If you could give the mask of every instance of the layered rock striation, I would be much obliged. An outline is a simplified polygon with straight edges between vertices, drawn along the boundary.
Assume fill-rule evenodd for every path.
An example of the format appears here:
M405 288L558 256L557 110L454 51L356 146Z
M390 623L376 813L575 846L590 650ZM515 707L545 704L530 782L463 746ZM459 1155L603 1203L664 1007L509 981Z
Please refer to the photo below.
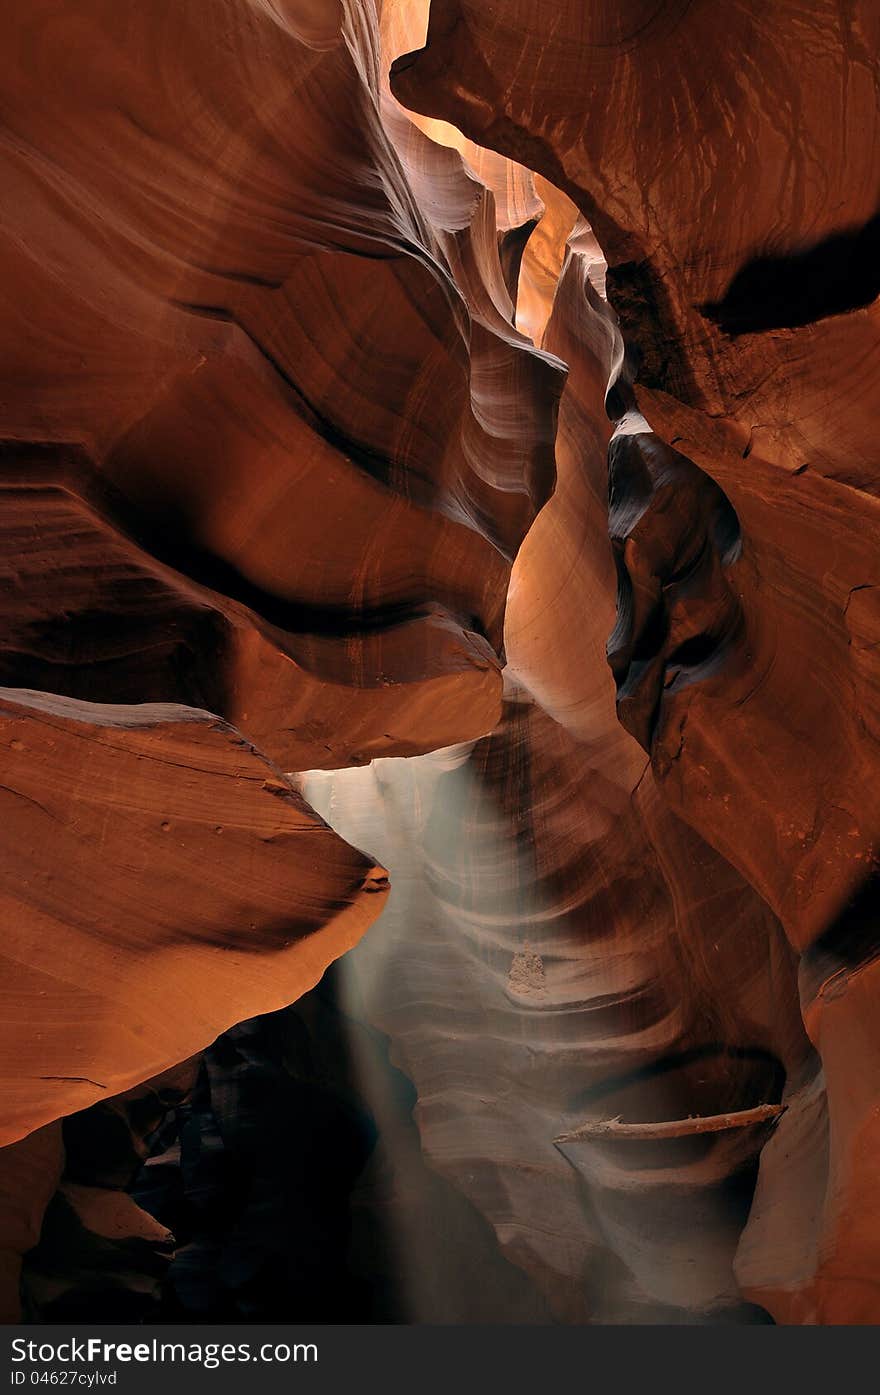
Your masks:
M0 778L8 832L0 869L4 910L0 1228L7 1310L23 1291L28 1316L334 1317L334 1293L351 1320L629 1322L875 1322L880 1314L880 1222L872 1176L876 1144L878 532L877 16L869 3L687 3L425 0L198 0L190 5L39 1L8 12L0 79L3 176L0 444ZM286 1182L285 1157L324 1219L310 1232Z

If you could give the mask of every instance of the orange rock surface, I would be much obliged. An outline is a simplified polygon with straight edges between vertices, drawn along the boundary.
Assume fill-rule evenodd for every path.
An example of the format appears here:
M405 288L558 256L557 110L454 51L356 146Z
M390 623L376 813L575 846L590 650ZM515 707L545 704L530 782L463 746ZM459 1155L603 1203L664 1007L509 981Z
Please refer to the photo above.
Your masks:
M0 1070L0 1230L6 1311L81 1316L97 1291L142 1321L174 1296L175 1314L273 1316L305 1292L291 1276L270 1305L256 1272L287 1273L270 1236L304 1234L270 1154L298 1147L282 1111L303 1108L329 1161L296 1163L341 1236L358 1209L408 1238L391 1281L378 1245L358 1250L373 1308L344 1310L356 1319L431 1321L439 1297L411 1278L433 1244L450 1282L496 1292L481 1321L874 1323L880 1320L880 1213L876 1199L880 616L878 17L874 4L574 0L89 0L6 2L0 76L0 376L0 796L5 812ZM221 1235L200 1211L220 1155L287 1219L274 1227L249 1196L222 1193L240 1221ZM289 1270L306 1273L309 1245L332 1321L332 1268L314 1235Z

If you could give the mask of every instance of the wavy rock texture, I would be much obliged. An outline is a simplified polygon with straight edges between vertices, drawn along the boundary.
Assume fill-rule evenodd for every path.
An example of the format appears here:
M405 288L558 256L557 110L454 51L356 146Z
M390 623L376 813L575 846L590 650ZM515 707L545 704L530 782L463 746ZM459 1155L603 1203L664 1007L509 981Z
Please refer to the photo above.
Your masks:
M281 14L243 1L210 10L211 61L196 10L146 13L99 3L66 17L48 3L9 20L2 154L10 195L2 249L8 300L3 357L9 388L2 410L4 555L8 578L2 639L4 681L90 701L185 703L227 716L287 769L362 762L384 751L409 753L492 728L500 709L498 649L509 559L553 480L553 431L560 370L513 333L481 323L472 354L468 307L378 117L377 26L360 6ZM516 364L516 380L500 404L489 389ZM148 1049L141 1070L150 1075L165 1054Z
M4 988L8 1046L3 1061L5 1142L184 1059L236 1019L245 1004L281 1006L317 982L329 962L352 945L378 912L387 889L386 872L346 845L305 807L288 780L233 730L206 712L147 704L128 709L6 689L0 695L5 817L11 829L3 850Z
M268 620L251 607L196 582L159 561L119 522L120 500L107 492L82 451L68 446L9 450L0 482L0 505L9 583L0 606L0 673L6 680L89 700L179 702L210 709L242 728L285 769L364 761L391 747L405 752L448 740L464 723L490 724L498 702L498 659L484 637L458 627L438 604L427 605L418 618L404 618L358 640L292 632Z
M3 1137L9 1140L180 1061L235 1021L294 1000L361 934L384 900L384 873L305 810L281 770L363 763L380 753L410 754L490 730L500 715L502 621L511 557L553 484L555 419L564 371L507 322L516 257L498 242L494 197L457 162L425 213L382 117L379 19L370 6L230 3L146 10L95 1L69 15L50 2L7 17L0 152L8 194L0 237L4 292L0 507L5 582L0 619L0 675L6 685L3 790L15 832L5 848L2 895L13 932L6 944ZM83 1193L75 1193L87 1232L103 1234Z
M0 1243L9 1312L21 1282L29 1317L572 1322L878 1322L880 1223L874 1176L877 1146L878 546L877 14L869 3L626 3L514 0L231 0L35 3L8 9L0 74L3 173L0 452L2 797L10 806L0 888L6 909Z
M736 867L779 917L794 946L805 953L801 983L806 1024L824 1065L832 1124L828 1154L817 1169L816 1092L784 1117L762 1169L758 1207L743 1254L743 1285L782 1321L874 1321L877 1316L877 1215L866 1160L876 1146L876 1109L863 1069L874 1050L869 1003L876 939L873 890L878 832L874 617L878 482L874 444L878 318L874 244L876 236L877 17L871 6L733 6L718 43L717 14L709 3L580 7L523 2L492 11L466 0L433 4L426 49L398 60L392 84L403 101L530 165L558 184L588 218L608 262L608 295L622 329L621 350L607 359L608 413L618 422L610 453L611 531L620 573L620 604L611 649L622 720L646 748L665 799ZM794 1172L811 1201L814 1235L784 1238L781 1221Z
M502 1252L530 1274L558 1321L749 1321L732 1268L768 1126L738 1116L816 1078L817 1064L799 1015L795 959L770 909L740 875L666 806L643 753L616 720L614 683L602 652L615 610L616 566L606 542L605 449L610 429L601 412L608 359L620 336L592 281L602 282L590 238L583 232L569 252L545 342L572 365L559 420L557 492L530 533L515 566L506 622L513 700L493 737L447 756L374 763L370 770L309 775L304 792L344 836L377 848L391 870L392 897L382 921L341 966L354 1012L388 1033L394 1061L418 1090L416 1113L426 1157L493 1223ZM554 1142L565 1131L618 1116L675 1127L676 1139ZM733 1112L733 1126L710 1138L688 1136L687 1116ZM564 638L575 629L580 643L574 651Z
M238 712L273 733L281 724L276 713L256 714L290 657L331 691L325 725L313 696L294 724L318 750L282 752L287 765L339 764L487 730L497 718L500 683L481 636L498 645L509 558L552 483L554 395L545 391L511 418L484 385L487 372L503 379L514 358L526 379L545 370L540 355L512 348L488 331L472 357L468 310L379 119L376 37L361 6L329 7L304 30L295 6L284 15L241 0L211 8L207 27L196 8L144 12L97 3L66 18L49 4L10 21L4 152L16 222L6 231L7 281L11 292L4 356L11 386L0 428L13 441L83 442L111 523L124 518L147 551L273 624L283 659L252 659L269 672L247 686ZM370 689L375 721L348 715L363 688ZM448 729L431 732L425 710L440 696ZM36 113L29 92L47 70L55 74ZM86 74L64 60L79 44L88 54ZM436 678L432 703L420 684L427 675ZM171 110L163 104L169 83L178 94Z

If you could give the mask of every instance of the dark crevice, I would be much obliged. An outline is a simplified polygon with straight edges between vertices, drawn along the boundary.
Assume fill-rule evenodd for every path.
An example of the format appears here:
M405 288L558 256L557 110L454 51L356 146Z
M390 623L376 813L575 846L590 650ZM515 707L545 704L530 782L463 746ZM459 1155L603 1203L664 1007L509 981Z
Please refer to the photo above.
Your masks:
M861 227L832 234L808 248L784 254L772 254L753 259L737 272L720 301L701 304L700 312L731 336L802 327L823 319L864 308L880 296L880 212Z
M800 969L800 989L803 1002L807 1004L820 992L831 998L844 989L851 976L880 958L880 872L875 870L852 895L836 919L810 947L802 957Z
M269 592L247 579L235 566L194 542L183 522L177 522L159 502L152 511L144 504L136 505L112 482L99 474L85 447L75 443L1 441L0 446L0 487L36 492L49 487L64 489L85 502L109 528L156 560L193 582L250 609L258 617L293 636L350 639L425 618L439 607L463 628L491 641L479 616L459 610L450 596L393 602L375 606L321 605L306 601L290 601Z

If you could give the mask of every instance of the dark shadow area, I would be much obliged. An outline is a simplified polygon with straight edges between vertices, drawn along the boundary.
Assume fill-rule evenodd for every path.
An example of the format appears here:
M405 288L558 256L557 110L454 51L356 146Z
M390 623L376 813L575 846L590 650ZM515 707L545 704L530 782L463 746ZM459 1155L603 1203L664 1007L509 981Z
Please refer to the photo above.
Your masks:
M285 1010L242 1023L223 1034L193 1065L190 1086L158 1106L155 1089L117 1113L112 1104L73 1116L66 1131L68 1156L64 1185L50 1205L39 1246L27 1256L23 1285L28 1322L88 1322L551 1323L555 1317L532 1279L503 1256L493 1228L459 1191L426 1165L412 1113L417 1095L409 1079L391 1063L385 1036L346 1015L339 1003L340 971L336 965L316 988ZM99 1234L90 1219L104 1220L121 1203L125 1223L113 1237ZM144 1165L130 1167L133 1131L144 1134Z
M874 871L852 895L835 920L802 956L800 968L800 988L802 1001L807 1004L822 989L833 992L833 981L838 979L841 988L850 975L880 957L880 873Z
M860 228L836 233L805 249L786 254L762 256L749 262L736 273L721 301L701 304L700 312L731 336L804 326L830 316L842 314L869 306L880 294L880 212Z

